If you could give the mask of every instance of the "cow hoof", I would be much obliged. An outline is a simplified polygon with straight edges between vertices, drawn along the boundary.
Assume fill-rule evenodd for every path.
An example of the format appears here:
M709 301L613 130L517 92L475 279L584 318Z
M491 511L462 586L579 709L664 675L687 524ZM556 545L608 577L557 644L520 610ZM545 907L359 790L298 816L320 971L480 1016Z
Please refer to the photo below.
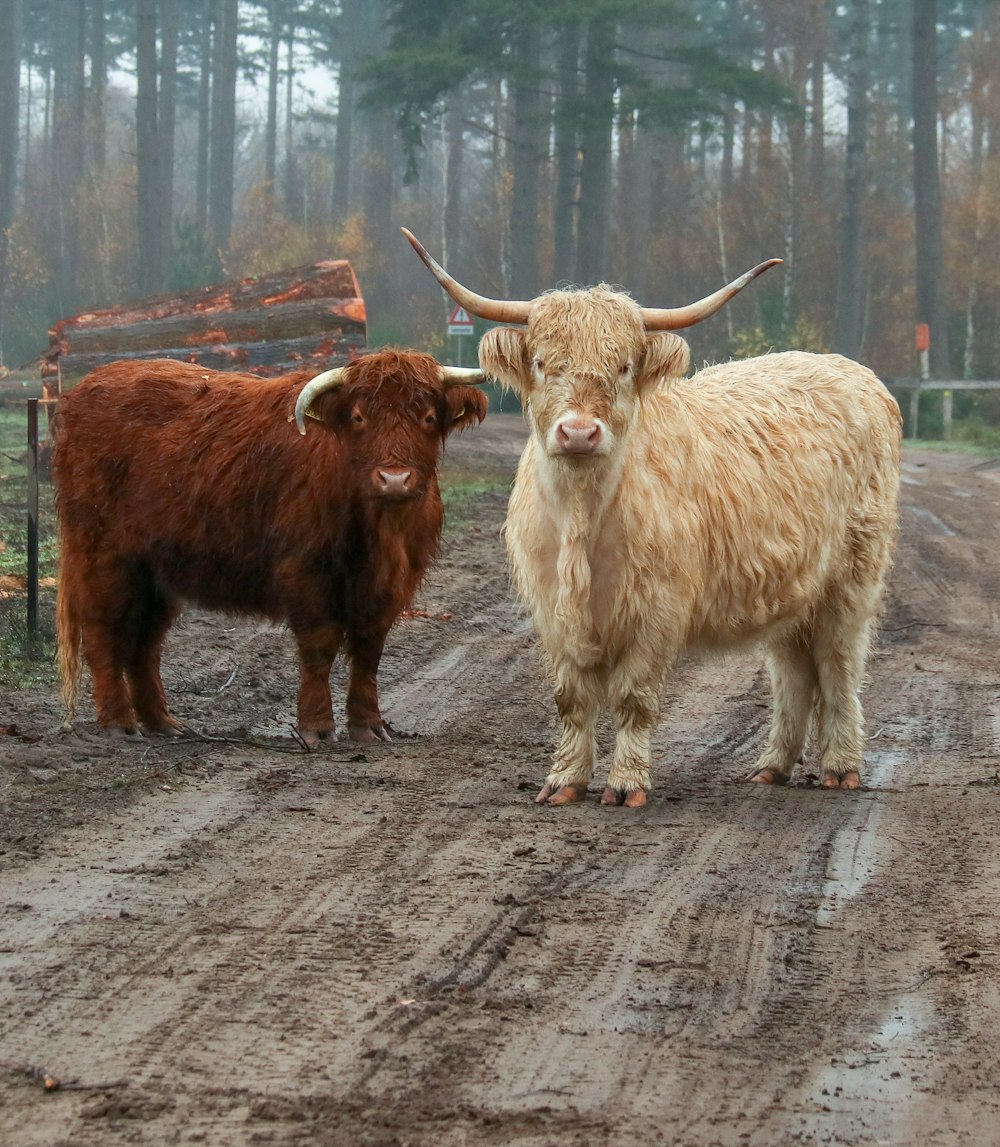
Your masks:
M155 734L167 737L178 738L183 736L189 732L183 725L171 718L167 718L154 723L152 722L144 723L144 727L147 734Z
M837 789L856 790L862 787L860 773L856 770L851 770L842 775L830 772L824 772L821 781L822 787L829 789Z
M546 783L536 798L536 803L547 804L558 806L580 802L585 798L588 788L587 783L576 783L559 786Z
M388 727L383 723L378 724L358 726L353 724L348 726L349 739L353 742L368 743L375 743L380 742L391 743L392 739L389 734Z
M105 731L113 738L142 739L143 735L138 725L133 724L111 725Z
M321 729L303 728L299 727L297 731L299 737L306 747L311 750L316 748L320 741L325 741L334 740L336 736L336 729Z
M600 803L604 805L623 806L633 808L644 807L648 801L648 793L642 789L636 789L628 792L607 786L602 794Z
M752 783L760 784L783 785L787 783L788 779L788 775L772 767L764 767L750 774L747 779Z

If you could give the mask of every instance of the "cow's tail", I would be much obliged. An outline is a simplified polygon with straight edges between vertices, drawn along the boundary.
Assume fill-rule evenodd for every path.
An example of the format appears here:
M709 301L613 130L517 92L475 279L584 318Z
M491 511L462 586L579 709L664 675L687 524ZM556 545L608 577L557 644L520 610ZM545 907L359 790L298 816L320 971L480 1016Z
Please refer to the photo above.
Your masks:
M73 578L67 574L64 554L64 567L59 580L56 607L57 649L57 661L63 698L67 711L65 726L69 727L75 719L79 689L82 676L81 648L82 642L82 625L78 597L74 590Z

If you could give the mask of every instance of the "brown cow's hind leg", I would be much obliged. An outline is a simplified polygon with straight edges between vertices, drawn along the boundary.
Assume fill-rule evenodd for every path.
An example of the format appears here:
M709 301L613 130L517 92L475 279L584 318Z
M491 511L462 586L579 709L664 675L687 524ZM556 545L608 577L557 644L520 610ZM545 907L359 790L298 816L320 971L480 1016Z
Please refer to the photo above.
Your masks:
M177 736L183 731L183 726L170 714L160 672L161 653L166 634L178 610L163 594L150 586L143 612L136 627L136 645L127 662L126 673L133 705L138 718L146 732Z
M129 695L120 659L116 656L114 631L109 626L85 623L83 643L84 657L90 669L92 680L92 688L98 721L102 727L135 736L139 731L136 717Z

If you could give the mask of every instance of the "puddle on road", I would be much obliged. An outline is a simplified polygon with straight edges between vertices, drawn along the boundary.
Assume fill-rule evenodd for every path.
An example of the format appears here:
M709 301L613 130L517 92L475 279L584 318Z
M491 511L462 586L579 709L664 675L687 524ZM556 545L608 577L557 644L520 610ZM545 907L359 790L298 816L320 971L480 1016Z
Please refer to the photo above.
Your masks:
M877 795L866 802L861 821L839 830L833 840L822 890L822 898L816 913L816 923L829 928L842 905L863 891L874 868L882 839L879 830L882 817L882 807ZM894 749L875 751L869 747L865 764L865 780L869 788L877 790L889 784L896 766L903 763L904 753Z
M955 531L934 513L924 507L907 502L905 506L906 511L910 514L931 534L953 537L957 535Z
M814 1135L855 1133L889 1142L909 1142L916 1062L927 1058L926 1042L930 1028L930 1018L925 1007L911 992L894 1000L885 1010L880 1026L855 1046L844 1051L815 1073L806 1088L804 1099L815 1103L814 1111L803 1111L804 1130ZM887 846L882 830L884 807L876 792L863 809L860 821L839 831L834 838L816 917L818 926L836 929L838 912L863 892L878 866L880 849ZM866 783L875 790L891 785L897 768L905 764L905 754L895 749L877 751L869 747L866 759Z
M882 1026L867 1040L837 1056L809 1081L807 1097L816 1104L816 1111L803 1110L803 1130L818 1136L835 1130L840 1135L850 1132L863 1133L865 1142L914 1143L915 1119L914 1093L921 1086L922 1064L928 1057L926 1049L930 1025L926 1011L914 997L898 998L887 1011Z

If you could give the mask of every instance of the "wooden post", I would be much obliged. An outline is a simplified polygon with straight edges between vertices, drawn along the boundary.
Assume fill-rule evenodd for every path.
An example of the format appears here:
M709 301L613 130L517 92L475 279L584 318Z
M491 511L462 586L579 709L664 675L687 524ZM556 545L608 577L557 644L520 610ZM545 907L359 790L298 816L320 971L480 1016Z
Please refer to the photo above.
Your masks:
M29 642L33 642L37 634L38 624L39 572L39 496L38 471L38 399L29 399L27 405L27 515L27 626Z
M943 390L942 399L943 439L948 441L951 437L953 410L953 393L951 389Z
M910 422L910 437L915 440L918 436L918 426L920 387L919 382L911 389L909 424Z

